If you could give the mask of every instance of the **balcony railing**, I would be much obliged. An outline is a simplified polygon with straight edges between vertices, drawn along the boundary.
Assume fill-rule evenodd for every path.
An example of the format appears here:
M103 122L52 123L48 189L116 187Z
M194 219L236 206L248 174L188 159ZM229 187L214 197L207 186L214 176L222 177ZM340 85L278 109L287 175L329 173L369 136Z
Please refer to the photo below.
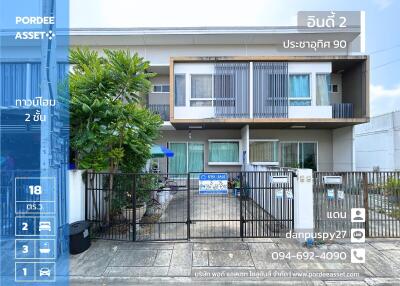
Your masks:
M148 107L149 110L156 114L160 115L161 119L165 121L170 121L170 106L167 104L149 104Z
M351 103L341 103L339 104L333 104L332 107L332 114L333 118L352 118L354 117L353 104Z

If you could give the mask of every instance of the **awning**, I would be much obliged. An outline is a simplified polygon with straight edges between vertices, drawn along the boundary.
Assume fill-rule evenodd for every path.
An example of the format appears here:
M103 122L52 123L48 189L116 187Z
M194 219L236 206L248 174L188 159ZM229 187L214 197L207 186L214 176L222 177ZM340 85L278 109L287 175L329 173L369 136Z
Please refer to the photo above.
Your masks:
M170 150L164 146L160 145L153 145L151 148L151 154L153 158L168 157L173 157L174 155L173 151Z

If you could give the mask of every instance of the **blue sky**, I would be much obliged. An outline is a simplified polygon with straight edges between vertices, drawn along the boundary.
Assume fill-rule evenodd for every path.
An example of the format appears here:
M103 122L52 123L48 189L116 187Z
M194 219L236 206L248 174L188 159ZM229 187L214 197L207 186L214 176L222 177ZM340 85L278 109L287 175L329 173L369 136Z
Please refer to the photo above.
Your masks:
M169 26L249 26L253 25L272 26L285 26L296 25L296 16L298 11L305 10L324 10L329 11L364 10L366 14L366 52L371 55L371 110L372 116L400 109L400 35L399 31L400 21L400 0L394 0L291 0L249 0L245 1L223 0L150 0L143 1L131 0L70 0L70 23L72 27L134 27ZM89 17L87 11L91 11Z

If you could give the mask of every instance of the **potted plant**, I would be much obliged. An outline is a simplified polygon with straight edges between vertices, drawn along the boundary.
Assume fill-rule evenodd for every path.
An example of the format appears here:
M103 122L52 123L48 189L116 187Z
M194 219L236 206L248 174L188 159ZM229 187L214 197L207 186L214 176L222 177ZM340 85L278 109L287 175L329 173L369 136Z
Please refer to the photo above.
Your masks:
M151 192L156 186L156 176L149 174L144 174L137 177L135 193L136 194L135 199L136 204L135 208L136 210L135 212L136 222L140 221L146 212L148 202L150 202ZM125 192L125 204L122 210L126 219L131 223L133 223L134 216L133 213L133 192L128 185L126 189L130 190ZM130 186L133 186L132 182L130 182Z

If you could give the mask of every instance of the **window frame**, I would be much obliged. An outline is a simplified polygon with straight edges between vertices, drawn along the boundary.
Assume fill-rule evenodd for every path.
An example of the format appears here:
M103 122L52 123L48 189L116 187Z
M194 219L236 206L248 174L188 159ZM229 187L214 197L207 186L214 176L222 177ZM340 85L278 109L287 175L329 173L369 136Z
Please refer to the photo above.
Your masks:
M291 101L301 100L306 101L310 101L310 105L299 105L302 106L313 106L312 85L312 73L304 72L305 73L298 72L294 72L296 73L289 73L288 76L288 102L289 106L300 106L298 105L291 105ZM296 75L306 75L308 76L309 88L309 97L290 97L290 76L294 76Z
M164 91L163 90L164 87L168 86L168 89L170 90L170 85L168 84L153 84L153 89L151 93L162 94L167 94L171 91ZM154 90L156 86L159 86L161 89L161 91L156 91Z
M318 141L307 140L305 141L299 141L294 140L290 141L280 141L279 144L279 161L281 167L284 167L281 165L283 160L281 160L282 152L281 144L290 143L296 143L297 145L297 163L299 166L300 160L300 143L311 143L315 144L316 148L316 157L315 161L316 165L316 171L320 170L319 169L319 145Z
M238 166L242 165L242 155L243 151L242 147L242 143L241 139L209 139L208 142L208 156L207 161L208 165L213 166ZM209 159L210 154L211 146L213 142L225 142L230 143L230 142L234 143L238 143L238 149L239 147L238 153L238 157L239 157L237 162L210 162Z
M270 165L279 166L279 159L280 143L279 139L250 139L249 142L249 163L252 165ZM264 162L263 161L257 162L259 161L251 162L250 159L250 153L251 143L254 142L275 142L277 145L277 156L276 161Z
M190 97L188 98L189 100L189 107L214 107L214 100L215 102L214 95L214 74L212 73L191 73L189 74L190 78ZM211 78L211 97L209 98L196 98L192 97L192 80L193 76L210 76ZM210 101L211 103L211 105L207 106L192 106L192 102L196 102L194 101Z

